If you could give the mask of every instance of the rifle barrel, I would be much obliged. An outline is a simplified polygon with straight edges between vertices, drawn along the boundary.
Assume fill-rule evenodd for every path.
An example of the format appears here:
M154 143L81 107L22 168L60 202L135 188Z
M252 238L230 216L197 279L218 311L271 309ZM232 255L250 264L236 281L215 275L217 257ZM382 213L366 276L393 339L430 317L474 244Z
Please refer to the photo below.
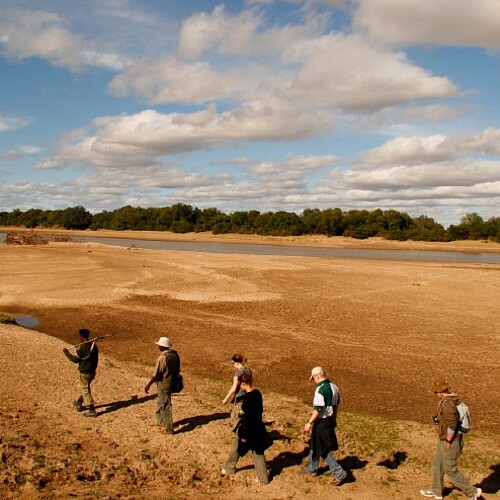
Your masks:
M105 335L99 336L92 339L87 340L81 343L72 346L72 348L77 348L88 343L94 342L98 340L100 340L104 338L112 337L114 334L107 334Z

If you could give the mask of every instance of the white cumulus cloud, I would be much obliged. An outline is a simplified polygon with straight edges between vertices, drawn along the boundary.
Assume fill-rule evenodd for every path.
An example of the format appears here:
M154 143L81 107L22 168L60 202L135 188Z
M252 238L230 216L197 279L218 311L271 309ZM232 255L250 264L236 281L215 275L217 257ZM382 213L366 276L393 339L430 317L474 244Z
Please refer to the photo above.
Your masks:
M151 109L132 115L122 115L111 117L104 117L94 120L91 130L79 130L61 138L61 144L56 154L38 164L38 168L61 168L72 164L91 165L104 167L123 166L149 166L157 163L161 156L224 145L268 140L279 141L308 137L332 126L328 116L309 112L283 101L251 102L229 112L217 113L215 107L211 106L201 111L183 114L179 113L163 114Z
M222 73L214 70L208 62L185 63L173 57L165 57L152 60L143 60L132 64L122 73L114 78L109 85L109 90L114 94L120 97L131 95L137 95L143 97L148 103L153 104L173 102L186 103L200 103L211 102L222 99L231 99L238 98L247 91L254 82L254 75L259 73L258 68L236 69Z
M253 54L269 55L282 50L291 44L306 37L318 32L322 26L322 17L310 15L305 23L293 25L287 24L283 26L271 27L265 26L263 17L249 10L245 10L235 15L227 15L223 5L218 5L211 13L201 12L195 14L184 21L182 25L179 37L179 52L185 57L197 59L207 52L215 49L222 54L246 56Z
M500 3L496 0L358 0L359 6L354 15L353 24L356 29L362 29L375 39L388 44L399 45L424 44L436 44L462 47L471 46L490 48L500 48Z
M126 65L126 61L119 56L103 49L97 50L98 43L80 34L73 31L71 22L57 13L40 10L23 11L19 10L6 10L0 19L0 54L7 58L21 60L36 57L48 60L52 64L76 72L82 71L86 65L105 67L116 70L121 69Z
M323 106L335 106L351 111L370 111L418 100L456 97L459 89L447 78L433 75L428 71L411 63L403 52L392 52L369 43L361 37L332 34L295 45L287 51L286 55L290 62L302 65L285 91L288 96L310 101Z

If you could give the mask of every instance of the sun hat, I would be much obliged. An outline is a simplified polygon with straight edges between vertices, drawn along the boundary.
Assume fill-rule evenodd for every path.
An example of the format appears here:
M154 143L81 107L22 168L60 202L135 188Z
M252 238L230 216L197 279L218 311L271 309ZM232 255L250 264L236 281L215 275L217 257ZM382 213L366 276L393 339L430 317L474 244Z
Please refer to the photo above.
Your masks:
M312 369L310 379L308 380L313 380L315 376L320 375L320 374L324 373L324 371L322 367L318 366Z
M432 391L435 393L440 393L448 391L450 388L450 384L448 380L446 378L442 377L437 377L434 381L432 385Z
M159 341L154 343L157 345L168 349L172 347L172 344L169 338L165 337L162 337L158 340Z

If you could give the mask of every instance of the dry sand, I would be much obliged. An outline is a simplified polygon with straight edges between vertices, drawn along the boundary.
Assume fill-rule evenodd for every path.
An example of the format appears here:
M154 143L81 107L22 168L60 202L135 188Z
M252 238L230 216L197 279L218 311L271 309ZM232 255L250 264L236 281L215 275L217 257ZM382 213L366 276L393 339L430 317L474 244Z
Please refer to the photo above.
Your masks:
M427 422L436 405L428 386L436 374L447 374L474 412L475 430L469 436L463 466L473 481L483 486L488 497L500 491L499 418L498 414L500 266L389 262L273 256L228 255L131 249L94 244L52 243L42 246L0 246L0 312L32 315L41 321L36 329L55 338L15 326L1 326L2 386L2 484L4 496L34 498L96 497L119 498L304 498L329 495L335 498L416 498L420 487L428 486L434 434ZM274 480L266 488L254 485L251 460L244 458L242 471L231 481L218 476L232 438L222 401L231 378L230 355L236 351L244 351L265 399L266 415L277 440L267 454ZM342 390L343 410L339 432L342 444L338 456L354 475L348 483L336 489L328 483L328 474L312 479L303 476L301 463L306 451L302 432L313 390L307 380L311 366L322 363ZM163 334L171 337L182 358L188 388L174 401L179 433L172 437L164 436L154 425L154 400L141 392L157 353L154 341ZM90 422L70 408L76 385L76 369L62 354L63 342L75 343L75 332L85 326L96 334L116 333L112 339L100 342L103 357L95 387L100 416ZM288 239L277 241L288 244L348 245L403 248L411 244L376 240L361 242L343 239ZM456 242L456 251L500 251L499 244ZM207 239L207 235L160 235L169 239ZM451 248L447 246L418 244L419 249ZM251 237L252 243L269 241Z

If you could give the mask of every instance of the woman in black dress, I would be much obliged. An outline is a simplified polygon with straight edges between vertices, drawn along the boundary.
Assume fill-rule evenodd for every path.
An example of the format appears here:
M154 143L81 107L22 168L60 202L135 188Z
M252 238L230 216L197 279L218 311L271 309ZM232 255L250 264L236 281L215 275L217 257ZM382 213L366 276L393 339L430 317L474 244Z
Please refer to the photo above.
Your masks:
M255 468L258 481L263 484L268 484L269 480L264 453L269 444L268 434L262 419L263 409L263 402L262 395L259 390L253 387L252 382L252 376L248 374L242 374L238 379L240 387L246 394L243 399L242 408L242 414L238 426L235 430L236 435L230 452L226 462L225 467L222 471L222 475L234 474L236 464L240 457L245 455L248 451L252 451Z

